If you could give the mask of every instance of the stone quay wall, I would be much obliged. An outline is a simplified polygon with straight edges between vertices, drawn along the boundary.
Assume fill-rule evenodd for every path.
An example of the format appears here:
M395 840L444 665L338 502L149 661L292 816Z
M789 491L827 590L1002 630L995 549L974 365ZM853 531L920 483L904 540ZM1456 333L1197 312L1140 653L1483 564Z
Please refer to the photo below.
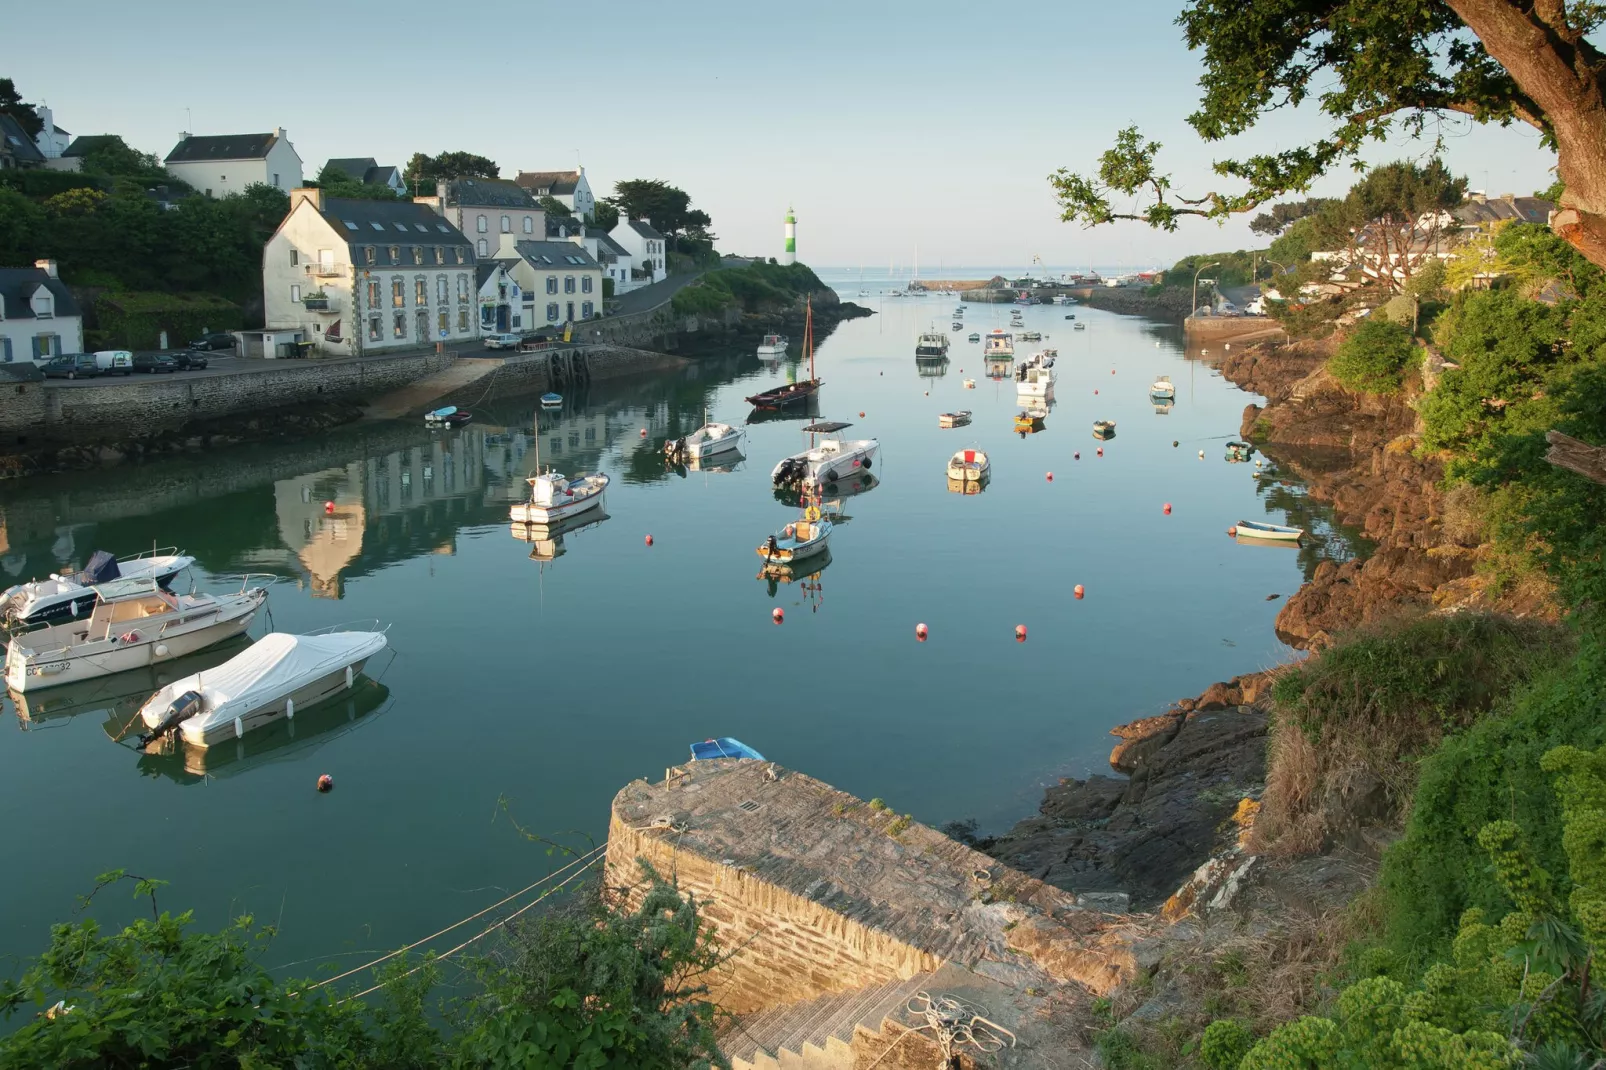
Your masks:
M710 983L712 997L725 1009L739 1014L913 976L939 968L942 960L889 935L866 927L821 904L792 893L742 869L675 848L673 831L632 829L615 813L611 820L606 858L607 886L632 889L636 900L645 891L638 859L646 861L664 878L677 880L680 888L696 897L707 920L713 923L726 953L738 948Z
M226 374L172 375L141 375L105 383L64 386L27 384L29 394L40 391L44 404L13 405L9 397L0 402L0 433L36 435L47 440L106 441L176 429L192 421L209 420L303 404L360 398L400 387L449 366L457 357L450 353L428 353L411 356L373 359L286 361L280 366L246 369Z
M1232 340L1256 338L1287 337L1284 328L1274 319L1262 316L1186 317L1183 321L1184 330L1190 342L1198 342L1214 340Z

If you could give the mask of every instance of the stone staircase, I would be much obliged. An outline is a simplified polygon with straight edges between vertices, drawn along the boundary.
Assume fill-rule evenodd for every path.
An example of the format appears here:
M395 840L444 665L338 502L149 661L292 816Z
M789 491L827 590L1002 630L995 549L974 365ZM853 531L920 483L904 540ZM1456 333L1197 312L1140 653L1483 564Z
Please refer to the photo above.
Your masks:
M931 986L933 974L923 973L906 980L898 980L779 1007L744 1017L727 1035L721 1047L735 1070L853 1070L854 1056L850 1046L857 1027L862 1025L872 1032L880 1032L886 1018L900 1012L915 993Z

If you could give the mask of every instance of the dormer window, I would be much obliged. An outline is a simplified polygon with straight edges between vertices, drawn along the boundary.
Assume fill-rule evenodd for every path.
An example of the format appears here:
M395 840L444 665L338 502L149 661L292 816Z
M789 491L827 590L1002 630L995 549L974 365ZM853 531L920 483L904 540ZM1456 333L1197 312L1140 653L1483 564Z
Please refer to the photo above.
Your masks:
M35 293L32 299L31 304L34 317L38 319L53 318L54 310L54 298L50 291L41 286Z

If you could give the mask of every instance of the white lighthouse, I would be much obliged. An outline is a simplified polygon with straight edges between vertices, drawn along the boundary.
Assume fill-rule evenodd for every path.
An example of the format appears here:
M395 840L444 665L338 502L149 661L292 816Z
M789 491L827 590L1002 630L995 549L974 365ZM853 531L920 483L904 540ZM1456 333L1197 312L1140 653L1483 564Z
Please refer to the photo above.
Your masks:
M784 221L784 247L780 263L784 265L793 265L796 261L796 221L793 209L790 205Z

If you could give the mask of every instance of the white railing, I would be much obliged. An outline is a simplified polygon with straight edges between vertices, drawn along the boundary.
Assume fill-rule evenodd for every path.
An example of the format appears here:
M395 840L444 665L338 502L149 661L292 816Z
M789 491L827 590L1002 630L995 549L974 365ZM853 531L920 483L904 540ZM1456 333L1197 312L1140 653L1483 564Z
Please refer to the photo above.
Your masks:
M346 273L347 265L316 263L307 263L305 267L305 274L316 276L342 276Z

